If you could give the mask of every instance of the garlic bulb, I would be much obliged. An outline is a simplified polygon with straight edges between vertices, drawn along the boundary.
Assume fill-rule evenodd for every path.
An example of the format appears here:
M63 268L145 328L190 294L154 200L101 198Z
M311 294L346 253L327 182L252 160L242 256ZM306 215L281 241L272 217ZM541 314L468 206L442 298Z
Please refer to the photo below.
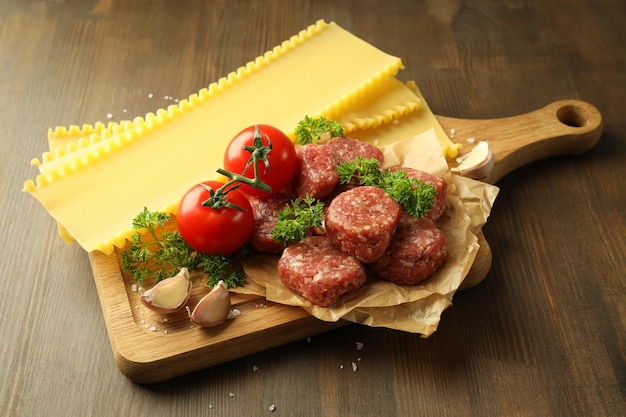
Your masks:
M184 307L188 300L191 292L192 284L188 270L183 267L180 272L176 275L158 282L154 287L142 293L140 300L145 306L154 311L165 314L175 312Z
M200 300L192 312L189 312L189 308L187 307L190 319L194 323L202 327L214 327L224 322L228 316L231 306L230 295L223 281L219 281L218 284L213 287L211 291Z

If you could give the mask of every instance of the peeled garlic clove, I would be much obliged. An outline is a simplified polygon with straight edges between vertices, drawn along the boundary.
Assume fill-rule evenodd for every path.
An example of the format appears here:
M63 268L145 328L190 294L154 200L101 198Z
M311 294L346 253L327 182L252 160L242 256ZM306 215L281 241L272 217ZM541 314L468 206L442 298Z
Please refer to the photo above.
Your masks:
M196 324L202 327L214 327L224 322L229 314L231 307L230 295L223 281L219 281L218 284L213 287L211 291L200 300L194 309L189 315L191 321Z
M145 306L152 310L163 314L172 313L177 311L184 307L188 300L192 289L192 284L187 268L182 268L178 274L172 277L162 280L153 287L142 294L140 300Z
M455 168L452 169L452 171L471 178L478 179L486 177L494 166L494 157L486 141L479 141L474 148L460 160L460 164Z

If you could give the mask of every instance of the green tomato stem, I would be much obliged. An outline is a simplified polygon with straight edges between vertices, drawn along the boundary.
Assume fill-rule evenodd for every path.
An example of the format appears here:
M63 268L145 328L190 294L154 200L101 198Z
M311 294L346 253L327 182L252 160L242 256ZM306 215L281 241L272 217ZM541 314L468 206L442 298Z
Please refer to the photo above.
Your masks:
M260 179L259 170L259 161L265 162L265 171L269 171L269 161L266 156L272 151L272 144L268 137L268 145L264 145L259 128L256 124L252 146L246 146L243 148L251 154L244 169L244 174L252 164L254 174L254 178L249 178L243 175L231 172L221 168L216 169L218 173L231 179L216 190L214 190L204 184L200 184L209 191L210 197L200 204L204 206L216 209L227 207L237 210L244 211L244 209L232 203L226 201L226 196L229 192L238 188L243 184L247 185L268 193L272 191L271 187Z

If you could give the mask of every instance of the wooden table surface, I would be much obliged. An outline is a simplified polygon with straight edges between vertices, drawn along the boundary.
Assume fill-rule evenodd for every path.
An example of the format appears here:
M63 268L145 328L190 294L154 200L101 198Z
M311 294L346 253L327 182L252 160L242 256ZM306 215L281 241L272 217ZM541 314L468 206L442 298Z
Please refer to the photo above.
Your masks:
M0 416L263 416L384 416L407 415L444 416L624 416L626 388L626 67L626 8L622 2L550 0L430 1L126 1L113 0L21 1L0 3L0 138L2 145L0 294ZM402 58L406 67L400 78L415 80L435 113L462 118L492 118L526 113L559 99L578 99L595 104L604 117L604 132L597 146L585 155L551 158L521 168L498 181L501 191L484 231L493 251L493 265L485 280L478 287L458 293L435 334L426 339L402 332L353 325L154 385L139 385L125 378L115 365L86 253L77 245L67 245L58 237L55 222L35 199L21 191L23 181L35 176L29 160L45 151L48 127L126 119L163 107L208 85L319 19L331 20L381 49Z

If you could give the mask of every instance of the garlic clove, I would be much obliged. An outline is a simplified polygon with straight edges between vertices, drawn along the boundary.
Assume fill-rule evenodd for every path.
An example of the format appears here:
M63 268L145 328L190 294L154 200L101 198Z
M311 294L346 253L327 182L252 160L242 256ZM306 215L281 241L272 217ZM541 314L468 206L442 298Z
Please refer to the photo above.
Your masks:
M214 327L224 322L228 316L231 306L230 295L223 281L219 281L218 284L213 287L211 291L200 300L192 312L189 313L190 320L194 323L202 327Z
M182 268L180 272L176 275L158 282L154 287L142 293L140 300L145 306L154 311L159 313L166 314L175 312L184 307L188 300L192 289L192 284L187 268Z
M492 152L489 148L488 142L484 141L479 141L471 151L459 160L459 165L451 170L454 172L471 178L478 179L486 177L494 166L495 160Z

